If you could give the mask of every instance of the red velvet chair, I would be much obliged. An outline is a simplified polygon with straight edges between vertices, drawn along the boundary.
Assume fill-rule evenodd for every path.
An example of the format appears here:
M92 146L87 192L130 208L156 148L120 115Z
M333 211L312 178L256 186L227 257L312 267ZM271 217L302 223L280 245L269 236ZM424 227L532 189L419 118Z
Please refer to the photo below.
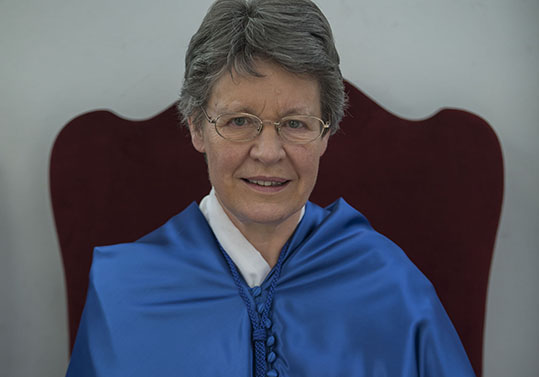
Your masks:
M465 111L446 109L423 121L410 121L396 117L379 106L348 83L350 106L339 133L331 137L328 150L322 158L318 182L310 200L325 206L341 196L367 216L374 227L400 245L414 262L433 283L463 342L477 375L481 376L483 327L488 276L503 197L503 166L501 150L496 135L485 121ZM210 189L203 157L191 146L187 131L180 126L176 109L172 106L153 118L138 122L123 119L107 111L95 111L81 115L67 124L57 137L51 154L50 185L53 208L64 265L68 299L70 340L73 345L85 299L93 246L134 240L159 226L194 200L200 200Z

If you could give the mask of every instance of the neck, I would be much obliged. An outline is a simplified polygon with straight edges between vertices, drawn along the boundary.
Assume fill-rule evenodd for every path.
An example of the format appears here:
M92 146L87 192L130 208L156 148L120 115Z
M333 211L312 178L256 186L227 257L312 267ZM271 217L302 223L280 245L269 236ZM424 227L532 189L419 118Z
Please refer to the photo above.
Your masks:
M271 268L276 264L283 247L294 231L298 223L301 212L301 209L288 218L278 224L252 223L245 223L240 221L226 211L225 212L229 218L240 231L247 240L257 249Z

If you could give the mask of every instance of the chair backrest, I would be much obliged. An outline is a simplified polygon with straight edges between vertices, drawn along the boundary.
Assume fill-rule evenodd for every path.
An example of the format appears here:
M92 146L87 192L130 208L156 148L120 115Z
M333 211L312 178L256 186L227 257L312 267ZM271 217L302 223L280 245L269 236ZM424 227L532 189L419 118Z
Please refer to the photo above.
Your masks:
M392 115L346 82L350 106L339 133L331 137L328 149L322 159L318 182L310 200L324 206L341 196L367 216L375 228L399 244L434 285L463 342L477 375L481 375L483 328L488 277L503 195L503 166L501 150L496 135L485 121L465 111L446 109L423 121L409 121ZM187 132L179 124L178 115L173 105L156 116L144 121L125 120L107 111L95 111L81 115L68 123L58 135L51 154L50 185L53 209L64 264L68 301L70 340L73 345L86 294L93 246L132 241L154 229L192 202L204 196L210 190L204 159L192 146Z

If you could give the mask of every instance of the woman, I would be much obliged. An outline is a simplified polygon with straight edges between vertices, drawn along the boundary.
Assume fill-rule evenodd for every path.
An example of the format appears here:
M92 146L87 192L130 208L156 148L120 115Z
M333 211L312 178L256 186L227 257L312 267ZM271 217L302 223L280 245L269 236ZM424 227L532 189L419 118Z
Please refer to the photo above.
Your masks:
M474 376L456 333L430 285L398 247L372 229L364 217L340 199L325 210L307 201L317 178L319 161L343 114L345 99L338 57L327 20L313 3L307 0L217 0L210 9L187 50L185 79L178 108L189 126L193 146L206 157L212 190L198 205L193 204L158 229L134 243L100 247L95 250L87 301L67 376L183 376Z

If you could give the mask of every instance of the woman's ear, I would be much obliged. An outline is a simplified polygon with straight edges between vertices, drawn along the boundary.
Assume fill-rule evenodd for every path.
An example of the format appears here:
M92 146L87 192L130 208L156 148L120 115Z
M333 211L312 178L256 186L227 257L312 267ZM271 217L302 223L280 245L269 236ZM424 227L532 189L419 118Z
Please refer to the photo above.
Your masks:
M191 116L188 120L188 124L190 132L192 144L197 151L201 153L205 153L204 137L202 128L201 127L197 127L193 122L193 118Z

